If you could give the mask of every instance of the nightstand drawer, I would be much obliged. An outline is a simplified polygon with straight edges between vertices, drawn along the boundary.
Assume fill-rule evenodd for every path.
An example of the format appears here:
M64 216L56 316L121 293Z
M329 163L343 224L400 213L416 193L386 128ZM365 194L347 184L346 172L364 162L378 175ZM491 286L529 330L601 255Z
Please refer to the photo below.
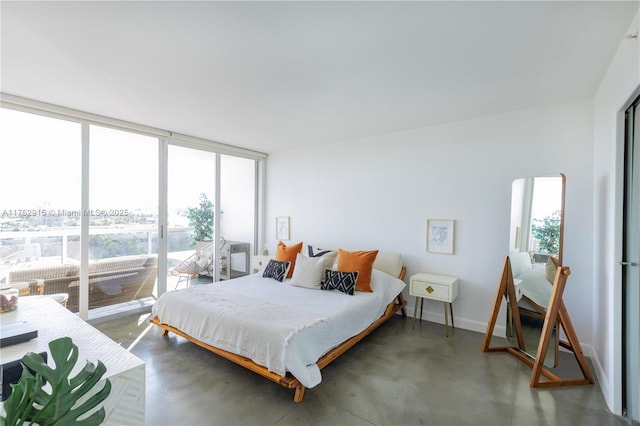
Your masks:
M268 263L270 259L270 257L268 256L256 255L252 257L252 267L254 271L254 273L264 269Z
M436 300L448 301L450 300L450 296L449 292L450 286L446 285L429 282L419 281L412 281L411 283L410 294L414 296L423 297Z
M410 277L410 294L417 297L431 299L446 302L452 302L457 298L459 283L458 278L449 276L425 273L417 273Z

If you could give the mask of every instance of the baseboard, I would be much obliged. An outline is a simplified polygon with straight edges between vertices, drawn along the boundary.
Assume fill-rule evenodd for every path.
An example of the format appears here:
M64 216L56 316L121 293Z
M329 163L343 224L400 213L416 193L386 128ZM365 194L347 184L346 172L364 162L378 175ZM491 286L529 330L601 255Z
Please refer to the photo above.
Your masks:
M590 359L593 369L593 373L601 390L606 403L611 412L617 415L621 415L621 413L616 412L615 408L614 397L615 393L611 383L606 374L601 361L591 346L588 347L592 355L587 355ZM586 348L584 348L585 354L586 356Z
M455 309L454 312L454 321L455 327L484 334L486 332L487 322L471 320L455 316ZM445 325L444 313L434 313L423 309L422 320ZM493 336L506 336L506 326L495 324ZM407 306L407 315L413 322L414 314L414 307ZM416 320L419 321L419 312ZM449 324L451 321L449 318Z
M487 322L466 319L455 316L455 312L454 310L455 327L484 334L487 328ZM430 312L424 309L422 317L422 320L444 325L444 312L438 313ZM584 344L580 342L584 355L592 360L595 369L596 361L595 352L592 345ZM506 326L496 324L494 327L493 336L504 337L506 334ZM407 307L407 315L413 322L414 312L414 307ZM597 377L602 376L602 370L601 370Z

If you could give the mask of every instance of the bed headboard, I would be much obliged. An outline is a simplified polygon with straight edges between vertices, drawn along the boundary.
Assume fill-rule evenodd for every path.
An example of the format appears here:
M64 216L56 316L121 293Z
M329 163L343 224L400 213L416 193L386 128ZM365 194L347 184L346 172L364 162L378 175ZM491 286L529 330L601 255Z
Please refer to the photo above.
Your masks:
M387 252L379 251L374 262L373 267L375 269L385 272L394 277L398 277L402 270L403 265L402 261L402 257L400 253L392 252Z

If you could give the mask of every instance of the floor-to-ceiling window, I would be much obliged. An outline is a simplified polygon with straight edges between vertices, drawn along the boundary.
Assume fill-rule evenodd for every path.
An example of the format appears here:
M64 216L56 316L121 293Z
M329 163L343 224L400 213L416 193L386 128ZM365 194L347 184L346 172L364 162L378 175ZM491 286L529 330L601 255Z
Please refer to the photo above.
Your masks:
M250 257L254 251L256 238L256 160L211 152L185 146L170 144L168 148L168 270L169 276L167 290L243 276L250 273Z
M81 187L81 124L0 108L0 222L0 284L16 286L22 295L36 294L44 292L45 279L48 293L66 293L77 300L80 270L79 231L82 212L80 207Z
M91 126L89 142L89 210L86 214L89 220L89 309L105 308L124 303L139 302L156 294L155 287L157 276L158 185L158 139L133 133L97 126Z
M178 277L170 270L201 252L197 260L202 263L202 252L208 261L206 267L181 282L180 286L209 283L219 279L224 259L225 235L246 244L246 257L255 252L257 207L255 202L258 176L255 171L264 154L198 139L196 143L173 139L170 132L12 97L10 105L24 105L27 112L4 108L0 108L0 246L0 284L20 287L22 295L65 293L67 307L86 318L136 307L148 308L161 291L176 289ZM230 268L249 273L228 255Z
M213 282L215 261L214 250L214 229L216 174L216 153L177 145L168 145L168 232L167 264L169 276L167 283L167 290L183 288L197 282Z

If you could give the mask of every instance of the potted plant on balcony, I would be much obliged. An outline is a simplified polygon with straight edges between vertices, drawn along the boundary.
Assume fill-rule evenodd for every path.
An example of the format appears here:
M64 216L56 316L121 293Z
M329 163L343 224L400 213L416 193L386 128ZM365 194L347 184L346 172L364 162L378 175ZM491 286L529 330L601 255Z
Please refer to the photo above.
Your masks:
M187 217L189 221L189 226L193 226L192 241L192 246L195 246L197 257L203 257L210 260L209 265L213 259L213 247L210 248L210 252L204 253L203 252L207 246L210 246L213 238L214 216L214 205L205 193L200 193L198 206L188 208L187 213Z
M213 237L214 215L213 203L210 201L205 193L201 193L199 197L199 205L196 207L190 207L187 211L187 217L189 221L189 225L194 228L192 236L192 246L199 242L211 242Z

